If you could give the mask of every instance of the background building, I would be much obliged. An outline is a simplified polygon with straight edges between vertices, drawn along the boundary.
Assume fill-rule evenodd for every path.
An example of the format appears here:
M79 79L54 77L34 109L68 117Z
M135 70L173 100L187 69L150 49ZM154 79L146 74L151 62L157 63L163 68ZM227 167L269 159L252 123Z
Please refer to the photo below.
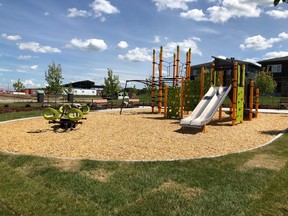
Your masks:
M284 57L276 58L260 61L257 63L261 64L263 70L267 70L273 74L273 77L277 83L276 93L282 96L288 96L288 56Z

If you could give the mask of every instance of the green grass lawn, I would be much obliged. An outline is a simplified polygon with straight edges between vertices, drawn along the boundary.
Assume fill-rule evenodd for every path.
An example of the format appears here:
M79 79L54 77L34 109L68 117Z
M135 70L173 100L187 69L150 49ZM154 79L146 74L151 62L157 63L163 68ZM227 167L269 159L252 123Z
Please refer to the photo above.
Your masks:
M86 160L64 160L31 156L0 153L0 215L134 215L230 215L288 215L288 150L287 146L288 140L288 132L268 146L249 152L213 158L166 162L110 162Z

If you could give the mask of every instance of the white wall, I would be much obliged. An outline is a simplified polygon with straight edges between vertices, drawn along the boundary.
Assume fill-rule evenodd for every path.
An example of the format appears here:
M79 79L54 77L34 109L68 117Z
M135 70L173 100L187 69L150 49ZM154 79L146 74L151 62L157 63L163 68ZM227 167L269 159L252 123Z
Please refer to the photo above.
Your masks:
M76 95L81 95L96 96L97 94L97 90L95 89L73 89L73 94Z

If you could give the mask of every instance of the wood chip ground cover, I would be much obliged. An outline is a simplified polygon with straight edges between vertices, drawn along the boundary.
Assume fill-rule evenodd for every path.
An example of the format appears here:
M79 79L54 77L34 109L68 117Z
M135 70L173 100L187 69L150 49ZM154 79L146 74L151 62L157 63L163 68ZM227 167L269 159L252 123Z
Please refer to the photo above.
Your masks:
M269 141L278 134L287 129L288 125L288 114L259 114L259 118L250 121L246 121L231 128L231 121L228 121L225 115L223 123L217 123L216 117L207 127L207 132L203 133L196 129L190 128L186 128L182 130L179 124L179 120L172 119L163 119L162 115L149 113L150 110L138 110L136 111L124 111L122 115L117 112L97 112L88 114L82 125L78 125L75 130L65 132L50 124L43 118L37 118L0 124L0 150L4 151L42 156L67 158L107 160L164 160L185 159L214 156L238 152L258 147Z

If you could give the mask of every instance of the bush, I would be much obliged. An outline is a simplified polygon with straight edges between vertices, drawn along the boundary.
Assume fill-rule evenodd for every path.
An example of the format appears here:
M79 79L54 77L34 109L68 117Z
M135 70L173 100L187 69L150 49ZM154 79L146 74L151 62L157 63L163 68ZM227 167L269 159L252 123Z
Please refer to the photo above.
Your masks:
M10 106L7 104L5 104L4 107L7 108Z

